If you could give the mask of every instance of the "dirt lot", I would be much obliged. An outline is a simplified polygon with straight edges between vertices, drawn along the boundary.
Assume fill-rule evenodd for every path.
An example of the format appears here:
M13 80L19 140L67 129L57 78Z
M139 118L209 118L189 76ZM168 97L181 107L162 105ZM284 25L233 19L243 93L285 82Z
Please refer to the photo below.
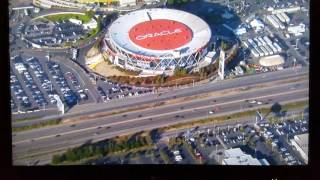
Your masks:
M100 63L96 66L94 71L102 75L107 77L115 75L116 76L131 76L127 74L118 70L115 68L116 66L112 64L108 64L107 62L102 62ZM133 77L132 75L131 77Z

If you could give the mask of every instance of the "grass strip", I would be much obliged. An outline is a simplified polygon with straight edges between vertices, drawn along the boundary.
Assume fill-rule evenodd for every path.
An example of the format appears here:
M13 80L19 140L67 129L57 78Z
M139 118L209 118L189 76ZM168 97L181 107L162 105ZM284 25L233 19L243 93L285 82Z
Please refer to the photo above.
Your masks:
M20 122L25 121L37 119L42 117L40 116L33 116L31 117L21 118L17 119L13 119L14 122Z
M63 20L67 20L72 18L73 19L77 19L82 21L82 23L86 23L90 21L91 17L87 15L76 14L68 13L70 14L65 13L67 14L63 14L49 15L44 17L44 18L53 22L58 22Z
M206 118L189 122L180 123L161 128L159 129L162 131L167 131L171 130L182 129L197 126L201 125L208 124L215 122L215 123L233 119L236 119L255 115L257 110L261 111L260 112L260 113L265 114L270 113L271 109L269 108L262 108L258 109L241 112L235 113L228 115L221 116L209 118ZM282 105L282 111L287 111L290 109L295 109L304 107L308 105L308 101L300 101L298 102L290 103Z
M19 132L23 131L30 130L38 128L46 127L49 126L56 125L60 124L61 120L62 119L53 119L55 120L51 120L43 122L36 124L20 127L14 127L12 128L12 132Z

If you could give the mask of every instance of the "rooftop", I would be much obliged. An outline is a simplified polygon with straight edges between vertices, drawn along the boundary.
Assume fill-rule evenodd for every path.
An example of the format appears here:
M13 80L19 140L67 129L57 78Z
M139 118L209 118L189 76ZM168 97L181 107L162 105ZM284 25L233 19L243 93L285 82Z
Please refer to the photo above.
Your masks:
M284 58L282 56L278 55L271 55L273 56L262 57L259 61L259 63L263 66L269 67L272 66L277 66L283 64L284 64Z
M182 53L178 56L187 56L196 52L207 44L211 37L211 30L207 23L200 18L190 13L175 9L155 8L153 9L146 9L134 11L119 17L118 19L113 22L109 29L108 33L111 43L115 45L122 50L128 53L152 57L158 57L171 56L176 50Z
M232 148L225 151L225 159L223 160L223 164L228 165L269 165L269 164L265 159L259 160L255 158L254 158L250 155L246 154L239 148Z

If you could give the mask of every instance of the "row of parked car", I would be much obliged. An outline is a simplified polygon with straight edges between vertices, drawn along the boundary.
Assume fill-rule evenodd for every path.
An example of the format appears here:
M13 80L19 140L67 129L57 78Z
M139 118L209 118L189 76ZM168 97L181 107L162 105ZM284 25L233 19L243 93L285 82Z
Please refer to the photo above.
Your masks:
M129 86L123 85L117 84L119 83L114 83L104 79L104 82L109 84L108 85L107 88L103 88L103 87L98 85L97 88L97 90L101 97L104 102L105 102L112 99L121 99L127 97L134 96L138 96L145 93L151 93L152 91L152 89L137 89Z
M50 94L52 89L52 83L49 79L47 75L44 71L42 66L38 60L37 58L32 57L27 59L26 58L26 62L29 67L35 75L36 79L38 80L41 85L41 86L45 91L48 94ZM26 83L26 86L29 87L33 87L30 91L37 104L42 106L44 104L48 104L43 94L38 87L34 87L36 86L36 83L32 84L30 83L31 77L27 76L29 83ZM57 102L55 101L51 101L50 100L51 104L55 104Z
M63 74L58 63L52 61L48 61L47 63L49 71L56 83L59 87L62 94L67 104L67 105L71 106L77 103L77 97L73 91L71 89L68 84L66 79Z
M19 107L23 108L27 108L31 106L31 102L30 102L29 98L26 93L23 89L17 77L17 76L12 73L11 73L10 77L10 81L11 83L10 87L13 93L12 93L16 98L19 102L17 103ZM14 108L15 106L15 104L13 100L11 98L11 108ZM20 110L19 108L18 111Z
M286 138L292 137L297 134L297 132L289 130L288 127L300 122L297 119L296 123L291 121L286 121L278 123L271 125L267 123L263 123L259 126L264 128L263 129L262 134L265 139L271 139L272 141L272 146L275 147L280 154L281 158L289 165L301 165L302 163L294 156L291 153L286 147L285 144L287 144L287 147L290 146L286 141L280 139L280 135ZM295 125L291 128L294 129ZM303 123L303 121L302 121L299 123ZM305 123L307 123L306 120Z

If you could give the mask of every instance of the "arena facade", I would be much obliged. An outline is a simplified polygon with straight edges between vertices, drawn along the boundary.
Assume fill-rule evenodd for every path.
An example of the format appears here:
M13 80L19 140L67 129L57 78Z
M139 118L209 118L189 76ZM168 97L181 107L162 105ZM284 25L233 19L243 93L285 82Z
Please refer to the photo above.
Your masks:
M166 73L170 75L177 66L182 67L190 70L197 66L208 52L207 48L211 38L211 30L207 23L200 18L190 13L179 10L154 8L155 9L146 9L134 11L120 17L113 22L109 27L102 42L102 46L101 50L106 53L111 62L123 68L136 71L142 71L141 75L154 75Z

